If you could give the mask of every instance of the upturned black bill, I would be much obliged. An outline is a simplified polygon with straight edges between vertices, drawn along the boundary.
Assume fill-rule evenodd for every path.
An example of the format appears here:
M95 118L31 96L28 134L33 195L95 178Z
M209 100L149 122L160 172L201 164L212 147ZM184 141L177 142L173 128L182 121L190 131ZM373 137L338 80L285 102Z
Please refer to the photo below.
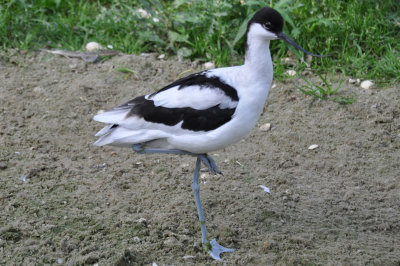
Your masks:
M301 47L286 35L282 32L279 32L277 35L278 38L283 40L300 50L305 53L314 57L327 57L332 55L320 55L312 53L308 51L307 51Z

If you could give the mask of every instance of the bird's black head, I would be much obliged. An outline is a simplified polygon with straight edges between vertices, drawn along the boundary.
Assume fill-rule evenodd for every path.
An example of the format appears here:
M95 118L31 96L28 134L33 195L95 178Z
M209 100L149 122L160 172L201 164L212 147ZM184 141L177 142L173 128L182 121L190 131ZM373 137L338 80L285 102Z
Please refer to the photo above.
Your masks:
M305 50L283 33L283 28L284 22L283 18L279 12L272 8L264 7L255 13L248 23L247 27L246 36L246 51L248 46L247 40L249 31L252 25L257 24L261 25L267 32L264 33L268 33L268 39L271 40L277 38L281 39L292 45L305 53L317 57L324 57L330 55L317 55Z
M276 33L282 32L284 23L284 21L280 13L278 12L274 9L268 7L264 7L255 13L251 20L250 20L248 24L248 29L251 24L256 23L260 24L262 27L269 31L278 34Z

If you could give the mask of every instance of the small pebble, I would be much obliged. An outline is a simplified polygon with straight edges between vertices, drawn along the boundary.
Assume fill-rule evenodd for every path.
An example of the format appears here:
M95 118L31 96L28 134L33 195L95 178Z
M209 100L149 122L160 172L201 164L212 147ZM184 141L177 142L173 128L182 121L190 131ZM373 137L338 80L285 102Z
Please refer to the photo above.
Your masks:
M293 66L295 66L297 63L298 62L294 59L289 57L285 57L287 58L284 58L284 65Z
M215 64L211 62L207 62L203 64L203 66L206 70L213 69L215 68Z
M105 112L105 110L100 110L96 113L99 114L101 114Z
M287 70L286 72L288 76L292 77L296 75L298 73L294 70Z
M195 256L187 255L183 256L184 261L185 260L188 259L192 259L197 258Z
M265 132L270 130L271 128L271 124L270 123L266 123L260 126L260 131L261 131Z
M278 86L274 83L273 83L271 87L273 89Z
M90 52L92 52L102 49L101 45L99 43L95 42L89 42L86 46L86 50Z
M355 84L357 82L356 79L353 79L351 78L347 81L351 84Z
M165 58L165 54L162 54L157 57L157 58L161 60Z
M43 88L39 86L38 86L34 88L33 91L34 92L38 94L41 94L45 91L44 88Z
M200 179L206 179L210 177L208 173L204 173L200 174Z
M139 223L145 223L143 224L147 223L147 220L144 218L140 218L136 221Z
M137 9L137 10L141 17L145 18L149 18L151 15L145 10L141 8Z
M184 163L180 165L180 168L189 168L190 165L188 163Z
M2 170L7 169L8 165L4 162L0 162L0 170Z
M366 80L362 82L361 81L360 87L366 90L371 89L373 88L375 84L371 81L370 80Z
M314 145L310 145L308 148L309 150L313 150L319 147L317 144L312 144Z

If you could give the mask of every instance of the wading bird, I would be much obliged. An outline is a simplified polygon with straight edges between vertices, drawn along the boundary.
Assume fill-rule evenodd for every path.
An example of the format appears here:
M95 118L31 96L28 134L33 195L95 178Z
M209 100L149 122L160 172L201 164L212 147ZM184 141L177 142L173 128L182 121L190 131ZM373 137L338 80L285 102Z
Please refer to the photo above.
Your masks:
M207 153L223 148L238 141L247 135L255 125L263 109L273 78L273 65L270 53L269 46L271 40L281 39L308 54L318 57L323 56L310 53L299 46L282 32L284 22L282 16L272 8L264 7L257 12L248 23L246 35L246 42L245 61L243 65L203 71L180 79L168 85L156 92L135 98L109 111L96 115L94 120L108 124L95 135L100 138L93 144L99 146L108 145L132 147L135 152L144 154L151 153L160 153L190 155L197 157L192 184L193 191L200 221L203 245L214 259L219 260L221 252L231 252L235 250L220 246L215 239L208 241L205 220L200 199L198 179L202 161L213 174L221 173L214 161Z

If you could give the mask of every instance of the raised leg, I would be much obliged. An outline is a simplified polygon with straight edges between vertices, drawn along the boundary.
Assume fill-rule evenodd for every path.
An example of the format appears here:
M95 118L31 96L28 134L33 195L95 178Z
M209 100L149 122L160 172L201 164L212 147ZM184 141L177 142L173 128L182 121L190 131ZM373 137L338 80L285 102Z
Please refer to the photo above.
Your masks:
M222 173L219 169L215 163L215 162L211 157L206 154L202 155L199 155L204 164L208 167L211 173L215 175L218 174L222 174Z
M134 144L132 145L132 149L136 152L142 154L151 154L158 153L169 154L188 155L197 157L201 156L200 157L203 162L208 168L212 174L222 174L222 173L215 163L215 162L211 157L206 154L199 154L193 153L186 151L173 149L163 150L165 149L149 148L143 148L142 144L138 143L140 144Z
M155 153L178 154L195 156L197 157L192 184L192 188L195 199L196 205L201 226L202 239L202 243L204 247L209 253L213 259L217 260L221 260L220 254L224 252L233 252L234 249L225 248L217 243L216 238L208 242L204 215L200 198L199 174L200 170L201 162L203 162L209 169L211 173L216 174L221 174L221 172L217 166L212 158L206 154L197 154L185 151L179 150L167 150L151 148L143 148L141 144L132 144L132 149L136 152L143 154Z

